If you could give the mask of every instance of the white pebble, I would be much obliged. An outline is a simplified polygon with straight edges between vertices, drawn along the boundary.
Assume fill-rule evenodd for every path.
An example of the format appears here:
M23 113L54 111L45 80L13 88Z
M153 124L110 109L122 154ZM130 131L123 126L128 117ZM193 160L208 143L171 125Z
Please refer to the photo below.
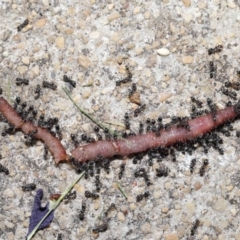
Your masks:
M165 48L160 48L162 49L158 49L157 52L158 54L162 56L166 56L170 54L170 51L169 50Z

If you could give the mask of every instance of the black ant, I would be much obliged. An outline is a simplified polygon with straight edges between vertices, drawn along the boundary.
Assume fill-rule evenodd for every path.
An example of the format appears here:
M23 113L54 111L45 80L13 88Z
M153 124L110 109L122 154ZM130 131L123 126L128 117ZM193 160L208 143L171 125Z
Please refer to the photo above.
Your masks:
M95 178L95 183L96 191L99 192L101 188L100 176L98 174Z
M29 20L27 18L24 22L17 27L18 32L22 30L23 28L29 24Z
M190 173L193 173L196 163L196 159L192 159L190 165Z
M142 201L145 197L145 199L148 198L150 195L150 193L151 192L147 191L143 194L137 195L136 200L138 202Z
M142 104L140 107L135 109L134 112L134 117L136 117L142 112L146 109L146 104Z
M237 99L237 93L229 90L225 88L222 87L220 90L221 90L223 94L230 97L235 100Z
M66 82L68 82L74 89L76 86L76 82L72 80L65 75L63 77L63 81Z
M86 208L86 204L84 201L82 204L82 208L79 214L79 218L82 222L84 220Z
M24 85L29 85L29 80L28 79L16 78L16 84L17 86Z
M162 168L156 169L156 176L159 177L167 177L168 176L168 172L169 172L168 168L164 167L160 167Z
M223 46L221 45L219 45L214 48L212 48L208 49L208 54L211 55L215 53L221 52L223 48Z
M121 179L125 170L125 164L121 164L120 166L119 179Z
M44 160L46 160L48 155L48 148L45 144L44 146L44 155L43 156Z
M34 92L36 94L36 98L39 98L41 93L42 93L41 86L38 84L35 89Z
M3 91L1 87L0 90L0 95L2 95Z
M76 196L76 191L74 191L69 193L65 196L64 201L65 199L64 203L67 204L72 200L77 198L76 197L77 195Z
M108 227L107 223L104 223L92 229L92 232L96 234L96 233L103 232L107 231Z
M200 169L200 173L199 171L201 177L204 176L205 170L209 163L208 159L205 159L203 162L203 164Z
M60 233L58 233L57 240L62 240L62 234Z
M85 191L85 196L86 198L90 198L94 199L94 200L99 198L99 195L91 192L89 191Z
M129 115L128 113L125 113L124 120L125 126L128 131L130 128Z
M200 225L200 222L197 218L191 230L191 236L195 235L195 232L199 225Z
M35 142L34 143L35 138L34 140L34 136L37 132L37 129L34 130L30 132L24 136L25 140L25 144L31 146L29 145L33 145Z
M28 183L30 184L26 184L22 186L22 190L25 191L32 191L36 189L36 184L34 183Z
M9 175L9 170L1 164L0 165L0 172L3 172L7 175Z
M136 93L137 88L136 83L133 83L131 88L129 92L129 97L131 97L132 96L135 91Z
M116 86L120 86L122 82L123 83L126 83L132 81L132 73L130 71L128 66L124 67L126 68L127 74L128 76L125 78L121 80L119 80L116 82Z
M45 88L48 88L54 90L58 89L57 88L57 85L52 82L51 84L51 82L43 81L42 85L44 89Z

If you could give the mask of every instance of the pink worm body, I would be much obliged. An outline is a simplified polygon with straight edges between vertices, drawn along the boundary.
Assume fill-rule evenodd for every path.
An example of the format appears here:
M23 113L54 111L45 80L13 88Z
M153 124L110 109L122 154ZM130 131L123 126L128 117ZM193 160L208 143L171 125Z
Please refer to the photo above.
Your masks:
M107 141L108 140L103 140L95 142L75 148L71 153L72 155L77 161L82 162L97 159L98 155L100 155L107 158L116 155L120 155L122 156L145 151L149 149L159 147L161 146L166 147L175 143L193 139L202 135L209 132L219 126L227 122L236 118L239 113L239 103L234 106L226 107L225 109L219 110L214 114L215 118L215 122L211 113L193 119L188 121L188 124L190 127L189 131L183 127L179 127L173 126L168 130L160 130L160 136L156 136L156 134L152 132L149 132L145 134L141 134L124 139Z
M37 126L30 122L25 122L12 107L3 97L0 97L0 111L4 116L16 129L20 129L26 134L27 134L35 130L37 130L37 131L34 135L34 137L43 141L48 147L52 153L54 158L55 162L58 163L61 161L68 160L66 152L59 139L58 139L50 133L47 129Z

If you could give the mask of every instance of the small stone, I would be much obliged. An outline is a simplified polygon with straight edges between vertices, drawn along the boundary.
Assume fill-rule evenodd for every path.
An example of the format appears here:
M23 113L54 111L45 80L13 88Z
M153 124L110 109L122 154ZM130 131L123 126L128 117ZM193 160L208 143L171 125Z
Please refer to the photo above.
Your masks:
M176 233L172 233L170 234L169 234L165 236L165 240L178 240L179 239Z
M134 92L129 98L130 102L140 105L141 103L140 97L140 93L138 92Z
M140 13L141 9L142 8L138 6L134 8L133 13L136 14Z
M82 95L82 98L85 99L89 98L91 95L91 91L89 90L85 90Z
M184 19L186 23L190 23L192 20L192 15L190 14L186 14L184 18Z
M8 228L12 229L14 226L14 224L8 221L5 221L5 226Z
M29 65L30 61L30 59L27 55L27 57L22 57L22 61L25 65Z
M36 26L34 27L41 28L47 23L47 18L41 18L43 19L38 19L40 20L36 21L34 25Z
M189 202L187 203L186 204L186 208L188 212L192 215L194 213L195 209L195 204L193 202Z
M91 63L89 59L84 55L80 55L78 58L78 61L79 65L86 69L87 68L89 67Z
M150 68L151 67L153 67L156 63L157 58L156 57L155 55L150 55L152 56L149 56L146 62L146 66Z
M165 48L161 48L157 50L157 53L162 56L168 56L170 53L171 52L167 49Z
M228 204L228 203L225 199L221 198L219 199L215 202L214 209L219 212L224 212L224 211L226 208Z
M3 191L3 196L10 197L8 198L13 198L15 196L13 191L11 190L13 189L9 189L9 188Z
M70 28L66 28L65 31L66 34L69 35L73 34L74 30L75 29Z
M123 213L122 212L118 212L117 216L119 221L124 222L125 221L125 217Z
M183 5L186 7L192 6L191 5L191 0L182 0Z
M35 75L38 76L40 72L39 66L37 65L33 67L32 70Z
M152 231L151 226L147 221L146 223L144 223L141 227L141 231L146 234L150 233Z
M29 69L25 66L19 66L18 65L17 70L20 74L23 74Z
M163 102L170 98L171 96L172 98L172 93L168 92L170 93L164 92L162 93L160 93L159 97L159 101L162 102Z
M96 200L94 203L94 210L98 210L100 206L100 201L101 200L97 199Z
M236 232L234 236L235 236L235 240L240 240L240 232Z
M194 183L194 188L196 191L200 189L201 189L202 185L201 182L197 181Z
M65 45L65 38L63 37L57 37L55 41L56 46L61 49L64 49Z
M161 209L162 213L168 213L169 209L170 208L164 207Z
M185 56L182 58L182 62L185 64L191 64L193 61L193 57L191 56Z
M228 0L227 3L228 3L228 7L234 9L232 8L236 8L237 7L233 0Z
M120 16L119 12L116 11L114 12L107 17L108 21L110 22L114 20L119 18Z

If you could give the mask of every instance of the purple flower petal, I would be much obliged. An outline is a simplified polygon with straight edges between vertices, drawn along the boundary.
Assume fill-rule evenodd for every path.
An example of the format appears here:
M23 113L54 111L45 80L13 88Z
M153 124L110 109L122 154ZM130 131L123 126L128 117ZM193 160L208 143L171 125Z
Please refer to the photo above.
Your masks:
M32 212L30 218L30 222L27 237L32 231L38 224L43 218L49 210L49 201L43 208L41 205L41 201L43 197L43 191L44 190L41 189L37 190L36 195L34 199L34 202ZM40 225L38 229L39 230L49 226L53 219L54 215L54 211L52 211L47 217Z

